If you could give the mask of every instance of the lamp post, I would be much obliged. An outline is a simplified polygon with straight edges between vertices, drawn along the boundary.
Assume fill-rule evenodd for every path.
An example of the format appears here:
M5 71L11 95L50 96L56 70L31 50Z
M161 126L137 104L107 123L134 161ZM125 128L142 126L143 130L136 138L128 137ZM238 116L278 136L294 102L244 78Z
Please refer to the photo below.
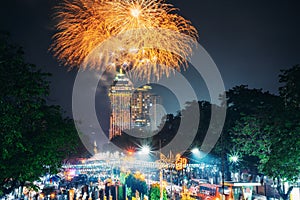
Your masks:
M200 172L205 173L206 173L206 171L205 167L208 166L205 164L207 164L204 159L207 155L208 154L204 152L199 149L200 148L195 147L189 151L193 154L191 154L191 158L190 159L195 162L202 165L200 166L202 167L198 167L203 171ZM198 173L198 174L200 177L203 175Z
M230 154L229 157L229 162L232 163L233 167L233 181L239 181L239 177L237 177L237 180L235 176L236 172L236 165L238 164L239 160L239 155L236 153L232 153L234 154Z
M200 154L200 150L196 147L192 149L191 152L196 155L199 154Z
M150 147L146 145L147 146L142 146L139 152L140 154L145 155L149 155L151 150L150 151Z
M138 154L145 156L146 156L150 155L151 151L151 148L147 145L143 146L142 145L139 151ZM148 172L148 186L150 189L150 169Z

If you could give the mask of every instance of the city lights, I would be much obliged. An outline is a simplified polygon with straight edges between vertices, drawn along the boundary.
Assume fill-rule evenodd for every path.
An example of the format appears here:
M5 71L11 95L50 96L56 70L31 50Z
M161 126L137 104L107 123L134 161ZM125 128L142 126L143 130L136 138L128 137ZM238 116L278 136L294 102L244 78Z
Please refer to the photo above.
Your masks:
M197 148L194 148L190 151L194 154L199 154L200 152L201 151Z
M130 149L128 150L127 151L128 155L132 156L134 154L134 150Z
M235 155L233 156L232 157L231 155L230 160L235 163L239 160L239 157Z
M141 151L140 149L140 154L147 155L151 152L149 151L151 151L149 146L142 146Z
M239 161L239 154L237 153L231 153L228 158L229 160L229 162L236 163L240 162Z

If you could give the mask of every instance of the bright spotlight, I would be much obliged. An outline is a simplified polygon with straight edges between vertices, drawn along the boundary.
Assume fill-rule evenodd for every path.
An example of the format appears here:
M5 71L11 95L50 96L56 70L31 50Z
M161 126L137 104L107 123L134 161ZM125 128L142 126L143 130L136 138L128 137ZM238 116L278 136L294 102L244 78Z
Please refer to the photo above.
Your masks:
M200 153L200 150L198 148L194 148L190 151L194 154L196 154Z
M140 153L146 155L150 153L150 147L148 146L142 146L142 149L141 147Z
M231 155L233 156L229 156L231 157L229 158L231 162L235 162L234 163L238 162L239 158L237 155Z

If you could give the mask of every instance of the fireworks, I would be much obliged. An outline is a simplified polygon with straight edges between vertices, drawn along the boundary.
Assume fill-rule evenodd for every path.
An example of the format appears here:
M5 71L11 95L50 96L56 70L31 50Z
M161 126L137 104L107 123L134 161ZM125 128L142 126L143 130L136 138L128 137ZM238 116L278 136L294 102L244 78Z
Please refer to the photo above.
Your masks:
M186 66L188 57L192 52L192 46L197 43L197 32L190 22L175 13L176 9L171 5L164 2L164 0L77 0L71 1L65 0L62 4L57 7L57 11L54 18L58 20L56 27L58 31L53 37L54 41L51 47L55 55L61 63L72 67L77 66L84 69L89 68L101 70L110 69L120 66L128 69L137 76L149 79L152 75L157 78L164 74L168 75L174 69L179 70L181 66Z

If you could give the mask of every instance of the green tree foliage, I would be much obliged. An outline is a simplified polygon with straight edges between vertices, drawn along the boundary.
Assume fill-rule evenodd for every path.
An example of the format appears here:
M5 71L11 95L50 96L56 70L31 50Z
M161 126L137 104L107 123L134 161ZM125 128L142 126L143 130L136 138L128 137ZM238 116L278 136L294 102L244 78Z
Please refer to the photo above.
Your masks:
M284 84L283 86L279 88L279 91L280 95L284 100L286 105L290 107L294 107L299 108L300 106L300 65L298 64L289 69L285 70L281 70L282 74L279 75L279 82Z
M257 165L259 172L270 177L278 180L278 188L279 193L284 199L288 199L289 194L291 191L292 186L286 194L281 187L281 180L288 181L294 181L299 178L300 170L300 147L299 149L300 142L299 138L300 128L299 122L295 123L295 114L281 112L281 113L276 116L270 116L263 118L254 115L243 117L236 125L233 129L233 141L241 152L245 155L249 155L258 158L259 163Z
M265 116L273 112L276 112L277 107L274 105L279 105L282 103L279 97L268 92L263 92L262 89L250 89L245 85L240 85L242 86L237 86L229 90L226 94L227 102L228 106L227 113L227 117L224 129L225 137L229 139L229 134L231 129L236 123L238 121L244 116L248 116L260 114L261 116ZM227 145L231 150L233 145L228 144ZM230 144L230 139L229 142Z
M134 174L130 173L126 176L125 183L131 190L132 191L131 195L134 195L138 190L139 194L147 194L148 189L147 186L147 185L143 177L143 175L137 172L133 175Z
M158 184L152 184L150 188L149 195L149 200L156 200L160 199L160 185ZM163 200L167 200L167 193L165 187L163 190Z
M36 69L35 65L26 63L23 56L23 52L21 48L10 43L7 34L0 34L0 126L0 172L0 193L9 193L13 188L23 184L27 181L31 182L37 179L48 170L55 173L60 166L63 159L67 157L74 149L78 140L78 136L72 120L62 117L62 112L59 106L47 106L45 99L49 92L49 84L46 80L49 75Z
M299 75L299 67L297 66L289 70L284 70L282 75L280 75L280 81L286 84L280 88L280 96L272 95L259 91L254 92L249 97L255 97L248 103L244 103L244 108L239 111L240 115L232 125L230 131L232 141L238 151L242 152L245 155L249 155L257 158L257 168L259 172L270 177L278 179L278 190L280 194L284 199L288 198L291 188L285 193L280 186L280 180L293 181L299 178L300 172L300 146L300 126L299 119L300 117L299 102L297 98L299 94L299 87L300 79L296 79ZM236 107L234 101L232 106ZM239 99L238 95L235 99ZM258 102L255 104L251 103Z
M298 148L300 143L298 138L299 134L299 126L291 128L289 119L283 119L279 121L266 123L263 119L259 119L254 116L248 116L243 118L233 129L233 141L238 147L239 151L243 152L244 154L254 156L259 158L258 168L260 172L270 177L279 178L284 178L288 180L293 180L297 178L300 173L300 163L299 159L300 153Z

